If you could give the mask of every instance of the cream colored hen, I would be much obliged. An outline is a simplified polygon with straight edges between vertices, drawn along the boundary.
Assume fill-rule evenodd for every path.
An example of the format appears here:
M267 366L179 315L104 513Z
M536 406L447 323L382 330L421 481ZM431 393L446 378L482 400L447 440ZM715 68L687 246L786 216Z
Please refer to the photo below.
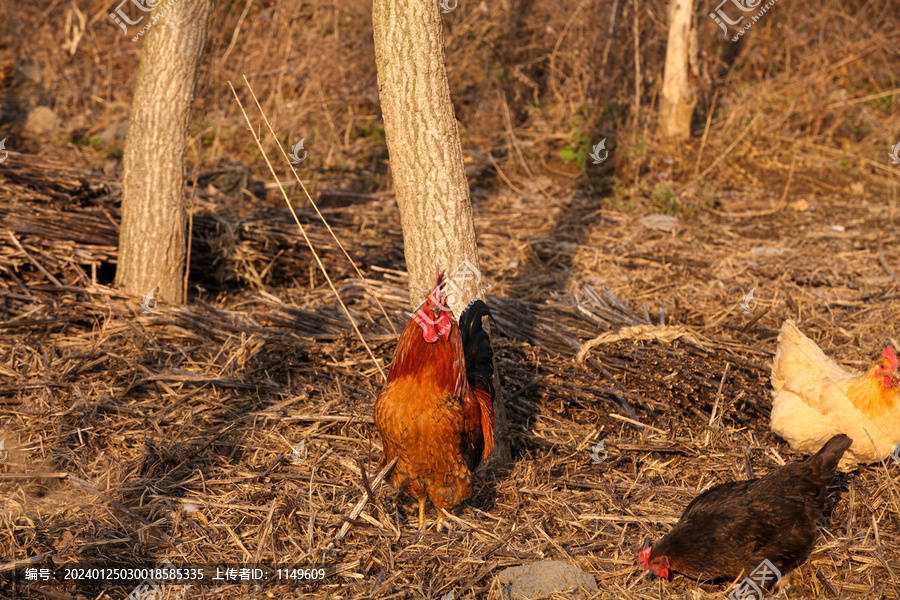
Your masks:
M878 360L865 373L850 373L826 356L814 342L799 331L792 320L786 320L782 326L778 339L778 347L770 379L774 389L770 428L798 450L816 452L834 435L844 433L854 440L841 462L842 468L857 463L870 463L889 457L900 439L900 393L897 376L898 361L893 348L888 345Z

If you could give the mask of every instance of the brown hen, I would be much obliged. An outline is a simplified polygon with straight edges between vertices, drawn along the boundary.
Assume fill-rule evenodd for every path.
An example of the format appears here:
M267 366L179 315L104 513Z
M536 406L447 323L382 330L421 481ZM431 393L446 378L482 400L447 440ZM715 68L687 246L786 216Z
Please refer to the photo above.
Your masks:
M814 545L817 534L816 520L823 514L826 489L834 474L839 461L853 441L847 435L837 435L828 440L815 456L779 467L762 478L721 484L703 493L691 502L674 528L654 545L638 554L639 561L648 569L663 577L668 577L671 571L698 578L735 578L742 573L748 575L766 559L783 574L799 565L808 556Z

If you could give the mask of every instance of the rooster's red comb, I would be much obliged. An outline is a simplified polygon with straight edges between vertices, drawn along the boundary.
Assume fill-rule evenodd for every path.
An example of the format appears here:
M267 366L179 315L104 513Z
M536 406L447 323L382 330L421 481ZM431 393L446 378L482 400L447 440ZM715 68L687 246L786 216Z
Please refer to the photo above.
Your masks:
M446 285L445 272L439 269L438 268L436 276L436 284L431 293L430 296L435 303L439 305L444 305L444 298L446 294Z
M636 555L639 561L646 569L650 569L649 562L649 558L652 548L648 547Z
M898 360L894 350L889 344L885 348L882 354L882 358L887 358L889 362L891 370L896 370L898 367Z
M447 289L449 284L445 276L445 272L437 268L436 275L436 284L424 301L426 303L430 303L442 311L446 312L450 309L446 306L447 302Z

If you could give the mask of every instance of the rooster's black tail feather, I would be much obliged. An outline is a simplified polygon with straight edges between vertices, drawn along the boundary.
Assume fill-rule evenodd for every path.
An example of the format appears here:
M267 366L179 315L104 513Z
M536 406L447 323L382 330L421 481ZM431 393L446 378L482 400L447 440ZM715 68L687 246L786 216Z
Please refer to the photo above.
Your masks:
M480 300L476 300L468 305L462 313L459 322L465 359L467 378L470 386L488 392L492 398L494 394L493 383L493 353L489 337L482 324L483 316L491 316L486 304Z

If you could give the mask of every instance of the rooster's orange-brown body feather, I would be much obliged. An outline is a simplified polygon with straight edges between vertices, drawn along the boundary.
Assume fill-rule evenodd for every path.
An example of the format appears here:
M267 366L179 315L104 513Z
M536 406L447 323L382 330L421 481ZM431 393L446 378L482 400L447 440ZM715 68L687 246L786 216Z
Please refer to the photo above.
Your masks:
M398 456L398 461L390 477L391 483L418 498L421 504L428 497L438 509L449 509L468 498L472 492L472 473L482 460L487 461L493 444L492 371L492 355L489 340L481 325L481 316L489 314L483 302L478 301L466 308L458 324L441 302L438 286L415 317L411 318L402 332L386 384L375 403L375 422L383 441L382 466ZM440 333L428 326L445 323Z

